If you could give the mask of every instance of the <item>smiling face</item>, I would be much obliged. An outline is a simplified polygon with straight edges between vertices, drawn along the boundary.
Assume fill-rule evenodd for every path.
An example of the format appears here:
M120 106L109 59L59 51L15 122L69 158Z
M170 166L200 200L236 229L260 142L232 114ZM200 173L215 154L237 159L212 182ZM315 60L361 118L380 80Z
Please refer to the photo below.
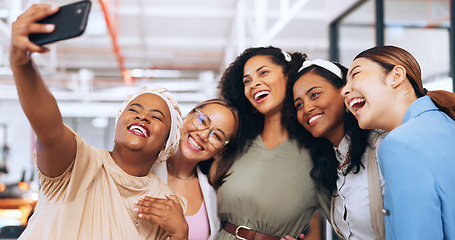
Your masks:
M344 135L344 131L343 126L344 122L345 110L343 99L341 95L341 89L338 89L323 77L311 71L301 76L295 83L293 87L294 105L297 112L297 117L300 124L315 137L328 139L334 146L338 146Z
M131 151L144 151L144 154L157 154L164 146L170 131L171 119L169 108L164 100L157 95L150 93L144 93L133 99L119 117L117 123L114 142L115 142L116 146L123 146Z
M193 160L197 162L208 160L223 151L226 146L216 148L209 143L209 134L211 130L217 130L229 140L232 138L236 127L236 120L230 109L220 104L212 103L201 107L198 109L210 119L210 124L209 129L199 130L193 125L193 117L197 113L193 111L184 118L183 125L183 134L180 143L179 149L181 153L186 159Z
M373 129L377 128L382 129L389 129L389 125L394 117L391 116L393 107L396 103L396 99L394 96L392 84L393 78L390 73L386 75L380 65L372 61L365 58L357 58L352 64L348 73L346 86L343 88L342 93L346 105L358 120L359 126L363 129Z
M244 74L243 80L244 86L244 93L246 97L253 106L255 108L261 113L265 115L272 115L280 112L283 102L285 98L287 77L283 74L283 70L281 66L274 63L269 56L258 55L251 58L245 63L243 75Z

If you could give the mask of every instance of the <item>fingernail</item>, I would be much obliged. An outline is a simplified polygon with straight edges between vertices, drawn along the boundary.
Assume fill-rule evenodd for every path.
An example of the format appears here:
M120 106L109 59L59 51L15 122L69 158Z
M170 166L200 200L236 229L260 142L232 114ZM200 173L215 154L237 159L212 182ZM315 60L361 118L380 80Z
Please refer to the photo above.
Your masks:
M134 208L133 210L136 212L140 211L139 210L139 208Z
M58 9L60 7L56 6L51 6L49 10L52 11L54 11Z
M45 28L47 32L48 31L50 32L53 31L55 29L55 25L51 24L46 24Z
M139 198L144 199L145 199L145 196L142 196Z
M133 202L134 204L138 204L139 202L139 200L134 200Z
M143 214L138 214L138 217L141 218L143 217Z

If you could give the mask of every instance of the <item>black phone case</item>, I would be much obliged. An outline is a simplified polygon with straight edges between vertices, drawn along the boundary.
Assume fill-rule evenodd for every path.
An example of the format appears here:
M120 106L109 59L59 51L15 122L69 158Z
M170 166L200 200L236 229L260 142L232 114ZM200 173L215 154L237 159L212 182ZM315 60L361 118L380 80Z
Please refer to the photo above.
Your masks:
M55 25L55 29L52 33L34 34L29 34L29 40L38 45L42 45L79 36L85 31L91 6L91 1L84 0L67 5L61 6L58 12L37 22L40 23L50 23Z

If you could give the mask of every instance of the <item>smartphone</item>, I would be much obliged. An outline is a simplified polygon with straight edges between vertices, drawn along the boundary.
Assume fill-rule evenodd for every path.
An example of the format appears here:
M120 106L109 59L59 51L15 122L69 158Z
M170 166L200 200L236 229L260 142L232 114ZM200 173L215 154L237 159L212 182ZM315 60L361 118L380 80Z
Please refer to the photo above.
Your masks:
M85 30L91 6L91 2L87 0L81 1L66 5L60 7L58 12L39 21L37 23L54 24L56 29L51 33L30 34L29 37L30 41L40 46L58 41L76 37L81 35Z

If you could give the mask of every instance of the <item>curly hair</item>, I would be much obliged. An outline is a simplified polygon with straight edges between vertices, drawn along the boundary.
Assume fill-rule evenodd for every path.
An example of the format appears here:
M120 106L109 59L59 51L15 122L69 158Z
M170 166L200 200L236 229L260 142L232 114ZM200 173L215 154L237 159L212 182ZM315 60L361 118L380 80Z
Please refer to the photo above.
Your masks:
M243 152L248 149L255 138L262 132L264 125L264 116L255 109L244 94L244 86L243 82L244 68L246 62L253 57L258 56L269 56L272 62L282 67L283 74L289 79L293 78L300 66L307 57L305 53L298 52L290 53L291 59L286 58L286 53L279 48L271 46L267 47L261 47L249 48L247 49L231 63L224 73L219 83L218 88L219 89L221 98L229 99L239 111L241 131L239 142L238 152ZM289 126L295 126L289 122L289 117L288 112L282 111L282 117L281 121L283 126L289 129Z
M300 146L305 146L310 149L310 153L313 163L313 167L310 172L310 176L317 181L318 185L324 187L332 192L336 187L338 161L336 158L332 143L328 139L322 138L316 138L301 125L297 122L297 114L294 106L293 89L294 85L299 78L308 72L312 72L324 78L337 89L341 89L346 83L346 76L348 69L340 64L334 63L342 72L343 78L340 78L333 73L326 69L316 65L312 65L300 71L288 82L286 98L287 104L283 107L290 112L292 120L290 122L296 123L300 126L294 126L297 130L293 132L296 136ZM344 119L344 132L351 142L350 147L351 148L350 157L347 169L342 173L346 175L353 170L354 175L359 172L360 168L365 168L361 162L361 158L368 145L368 137L371 130L365 130L360 128L356 119L352 113L346 112Z

